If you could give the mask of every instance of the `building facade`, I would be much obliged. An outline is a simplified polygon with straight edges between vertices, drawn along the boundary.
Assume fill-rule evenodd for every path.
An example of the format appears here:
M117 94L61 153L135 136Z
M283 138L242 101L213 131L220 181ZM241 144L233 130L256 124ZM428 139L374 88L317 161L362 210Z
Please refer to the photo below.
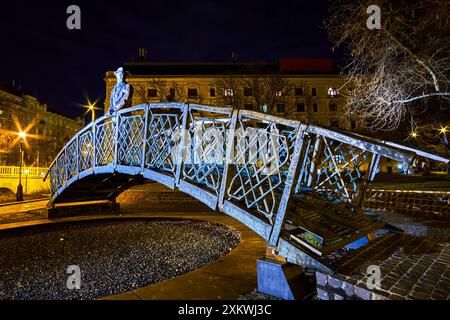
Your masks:
M219 106L232 106L236 108L265 112L282 117L333 128L364 132L366 126L363 121L346 117L346 103L343 93L339 91L346 80L338 71L330 59L302 59L290 58L272 62L242 62L196 63L137 62L125 63L124 68L127 74L127 81L133 88L131 105L145 103L174 101ZM106 88L105 113L108 108L110 94L116 82L113 70L106 72ZM393 163L382 160L379 168L381 172L397 173L403 170L401 164Z
M331 60L325 59L281 59L277 62L259 63L227 62L223 63L163 63L159 62L145 63L125 63L124 68L128 74L127 81L133 87L132 104L155 102L176 101L222 106L231 105L235 107L269 113L310 123L339 128L356 129L359 123L342 117L345 104L345 100L337 90L345 80L338 73ZM105 78L106 84L106 97L109 97L116 82L113 71L108 71ZM106 98L105 111L110 104Z
M15 86L0 84L0 166L17 166L19 163L19 147L17 143L18 131L30 128L27 132L26 143L24 143L23 162L23 166L46 167L51 163L59 151L72 136L84 126L84 121L80 119L73 119L50 111L47 105L39 102L35 97L25 94Z

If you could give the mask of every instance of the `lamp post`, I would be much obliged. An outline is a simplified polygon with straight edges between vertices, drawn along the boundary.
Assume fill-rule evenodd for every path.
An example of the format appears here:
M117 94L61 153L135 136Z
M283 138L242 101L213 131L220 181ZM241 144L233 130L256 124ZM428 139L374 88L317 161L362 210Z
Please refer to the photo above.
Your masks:
M25 195L28 194L27 187L27 178L29 173L29 169L28 168L24 170L25 176L25 193L24 193Z
M95 105L91 104L90 103L88 107L92 114L92 122L96 121L95 120Z
M17 188L16 199L18 201L23 201L23 188L21 182L22 167L23 155L23 143L26 137L26 133L22 131L18 133L20 139L19 142L19 183Z

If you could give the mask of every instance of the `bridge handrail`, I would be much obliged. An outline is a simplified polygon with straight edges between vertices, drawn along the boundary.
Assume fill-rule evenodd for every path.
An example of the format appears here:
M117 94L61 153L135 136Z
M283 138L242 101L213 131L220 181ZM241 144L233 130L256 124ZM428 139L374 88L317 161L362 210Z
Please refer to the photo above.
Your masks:
M415 154L432 160L446 163L450 162L450 159L392 142L385 140L382 141L355 134L333 130L314 124L307 124L307 131L313 133L324 135L330 138L339 139L345 138L346 142L354 146L377 154L381 154L394 160L406 163L411 161ZM150 103L137 105L126 109L119 110L115 116L105 115L98 118L87 125L73 136L60 151L50 165L45 175L44 182L49 174L49 170L65 150L65 148L78 138L82 134L89 130L100 122L114 117L118 118L120 114L131 112L139 110L143 110L147 107L151 109L156 108L164 108L168 107L182 109L188 104L177 102L162 102L158 103ZM271 115L248 110L239 110L239 113L255 119L272 121L293 127L299 127L300 122L296 120L292 120ZM231 114L234 108L226 107L209 106L197 104L189 104L192 108L205 111L213 111L222 113Z
M291 244L281 238L289 201L294 193L302 193L305 188L321 194L324 189L336 199L360 207L367 185L374 177L381 155L411 165L418 153L373 139L346 132L248 110L172 102L162 102L138 105L118 111L115 116L105 115L92 122L76 134L61 150L50 166L44 179L49 175L53 202L63 195L67 187L85 176L98 173L140 175L190 194L214 210L218 208L223 212L238 219L253 229L272 245L282 244L280 248L294 250ZM117 194L117 188L112 189L116 191L106 191L101 197L112 197ZM222 155L222 161L208 161ZM166 114L165 109L176 110ZM207 134L211 129L217 134ZM368 166L361 170L363 164Z

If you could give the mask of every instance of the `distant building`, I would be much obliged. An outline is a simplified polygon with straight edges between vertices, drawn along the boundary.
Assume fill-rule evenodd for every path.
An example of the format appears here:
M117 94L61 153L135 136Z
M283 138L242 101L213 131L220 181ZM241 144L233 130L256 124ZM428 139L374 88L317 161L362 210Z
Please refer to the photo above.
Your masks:
M18 145L12 146L12 142L17 138L17 133L18 129L13 119L17 118L23 130L30 124L34 123L34 126L28 132L32 137L27 138L30 148L26 149L24 153L24 164L28 166L37 166L44 167L50 164L60 150L71 137L84 126L84 121L80 119L74 119L49 111L48 105L40 103L35 97L23 93L20 89L15 86L0 84L0 165L18 165L19 161L19 149ZM35 135L41 137L40 139L34 139Z
M178 101L212 105L232 105L237 108L253 110L262 112L267 111L275 115L299 120L304 122L349 129L355 129L359 125L354 121L342 117L345 100L337 90L345 81L338 73L331 59L281 59L277 62L203 62L197 63L185 62L179 63L157 62L133 62L124 64L124 68L129 74L127 80L134 88L132 105L151 102ZM110 97L110 93L116 82L113 71L107 71L106 76L106 97ZM108 107L108 98L104 107Z
M366 125L363 121L345 117L346 100L338 89L343 85L346 79L340 75L331 59L315 59L285 58L275 62L162 62L129 62L124 64L124 68L128 75L126 80L133 87L132 106L143 103L177 101L220 106L230 105L237 108L269 113L282 117L298 120L302 122L355 131L365 131ZM106 88L105 112L109 105L109 96L116 82L113 71L108 71L105 78ZM380 164L380 172L402 172L403 168L400 164L383 159Z

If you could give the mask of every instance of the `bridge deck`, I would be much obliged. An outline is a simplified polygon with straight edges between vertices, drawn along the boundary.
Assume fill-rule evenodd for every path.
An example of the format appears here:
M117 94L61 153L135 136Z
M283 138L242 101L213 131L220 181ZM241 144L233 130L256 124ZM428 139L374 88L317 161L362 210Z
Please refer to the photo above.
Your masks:
M121 110L114 116L105 116L88 125L73 137L61 151L49 169L52 192L51 203L107 199L112 200L124 190L146 178L189 194L212 209L221 211L233 217L254 230L291 262L332 272L323 262L334 252L352 250L392 229L384 223L366 215L360 210L368 184L374 179L381 156L403 164L405 173L421 165L427 156L425 153L339 130L335 130L247 110L179 103L156 103L136 106ZM310 197L311 192L318 197Z

